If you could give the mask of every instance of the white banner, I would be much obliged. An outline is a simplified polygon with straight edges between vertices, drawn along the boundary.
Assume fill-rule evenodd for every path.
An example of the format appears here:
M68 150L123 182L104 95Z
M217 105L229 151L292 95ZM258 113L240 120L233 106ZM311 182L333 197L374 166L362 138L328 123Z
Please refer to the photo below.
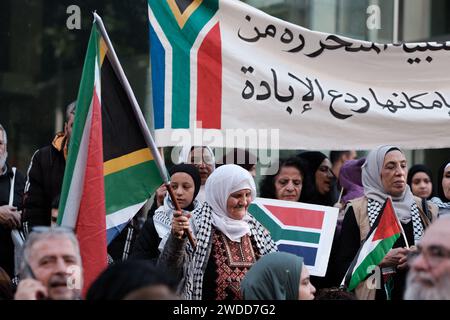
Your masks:
M216 1L204 1L195 8L191 5L184 12L185 24L176 34L170 23L181 24L169 15L165 16L157 6L167 6L149 0L149 15L153 38L152 64L156 143L160 146L170 146L190 143L222 147L236 147L286 149L369 149L381 144L389 143L405 148L433 148L450 147L449 129L450 119L450 42L438 43L378 44L309 30L270 16L241 2L232 0L219 0L217 9L212 3ZM190 65L186 69L180 67L184 61ZM164 68L156 63L164 60ZM157 45L164 49L158 52Z

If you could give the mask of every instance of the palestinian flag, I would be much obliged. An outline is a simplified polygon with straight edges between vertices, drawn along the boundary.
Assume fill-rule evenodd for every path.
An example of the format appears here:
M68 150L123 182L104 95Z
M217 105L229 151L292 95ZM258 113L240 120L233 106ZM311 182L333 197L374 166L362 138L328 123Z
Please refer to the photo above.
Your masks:
M401 234L401 228L395 214L391 200L389 197L384 204L382 209L371 229L367 237L350 266L344 279L348 292L356 288L360 282L364 281L367 277L371 275L371 270L381 262L387 253L393 246Z
M83 262L85 290L107 265L107 245L122 229L145 203L162 181L152 155L145 142L138 118L120 80L111 62L109 50L96 24L93 25L88 46L77 101L76 111L63 183L59 209L58 224L73 228L79 241Z
M295 202L261 198L256 198L249 207L248 211L270 232L272 238L277 245L280 251L288 252L302 257L311 274L317 276L324 276L326 272L338 215L338 209L336 208Z

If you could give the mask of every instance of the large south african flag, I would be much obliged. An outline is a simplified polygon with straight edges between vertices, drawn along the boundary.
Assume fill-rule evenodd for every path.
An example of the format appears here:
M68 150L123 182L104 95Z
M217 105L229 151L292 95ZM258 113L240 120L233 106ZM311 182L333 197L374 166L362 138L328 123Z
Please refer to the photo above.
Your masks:
M75 229L79 242L83 265L84 279L84 292L107 264L107 245L122 229L146 202L157 187L163 183L152 154L144 138L144 129L140 124L145 123L139 110L135 110L128 92L124 89L124 79L119 77L119 63L107 41L101 34L97 22L93 25L87 51L78 94L73 128L65 171L59 207L58 224Z
M319 276L325 276L335 230L338 214L338 208L295 202L261 198L256 198L249 207L249 212L262 224L269 230L272 238L276 243L280 251L292 253L300 256L304 258L304 262L312 275Z

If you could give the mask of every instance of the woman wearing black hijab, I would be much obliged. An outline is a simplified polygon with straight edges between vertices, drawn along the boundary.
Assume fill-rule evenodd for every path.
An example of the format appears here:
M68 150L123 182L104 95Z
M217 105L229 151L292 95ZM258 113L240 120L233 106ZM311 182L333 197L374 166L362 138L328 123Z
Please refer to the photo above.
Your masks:
M148 217L136 241L131 254L132 259L149 259L155 262L163 248L171 229L171 224L173 212L175 208L168 194L166 194L163 205L156 210L154 215ZM199 192L201 184L201 178L198 170L194 165L182 163L174 166L168 171L171 177L171 185L181 209L188 211L192 211L202 205L195 199Z
M331 163L327 156L320 152L314 151L307 151L296 155L306 162L308 166L307 174L309 175L309 179L305 179L306 181L310 181L310 183L305 184L300 198L300 202L328 206L333 206L337 200L337 193L335 185L336 180L331 169Z
M409 168L407 178L407 183L410 187L413 194L414 195L423 199L430 200L433 196L433 189L432 174L430 169L424 165L418 164Z
M439 216L444 215L450 215L450 162L448 159L439 169L437 185L438 189L438 196L431 199L431 201L437 205L439 209Z

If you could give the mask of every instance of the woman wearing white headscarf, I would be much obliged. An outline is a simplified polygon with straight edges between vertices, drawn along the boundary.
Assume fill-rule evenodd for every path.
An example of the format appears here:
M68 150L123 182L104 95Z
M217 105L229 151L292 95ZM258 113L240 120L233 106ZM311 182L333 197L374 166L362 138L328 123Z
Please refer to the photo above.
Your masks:
M383 205L389 196L392 200L394 210L403 228L409 245L416 245L422 236L425 229L431 221L423 211L421 198L415 197L406 183L407 171L407 164L405 156L400 149L394 146L384 145L371 151L362 167L362 181L364 189L364 196L350 201L346 209L344 220L342 224L341 237L337 257L337 281L341 281L360 247L361 242L364 241L372 226L381 211ZM400 237L379 265L383 274L391 276L390 280L381 286L382 290L370 290L373 286L369 286L363 281L355 291L359 299L402 299L407 269L407 251L404 239ZM429 202L427 210L436 218L437 208ZM382 277L376 281L384 282Z
M255 183L249 172L239 166L231 164L221 166L213 172L206 182L206 200L202 207L193 211L190 216L180 216L175 214L172 223L172 231L160 257L157 262L180 279L179 291L183 298L190 300L210 299L214 300L235 299L240 299L240 282L250 267L263 255L277 250L276 245L272 240L268 231L252 216L248 213L247 208L256 195ZM194 251L184 234L191 224L197 241L197 246Z

